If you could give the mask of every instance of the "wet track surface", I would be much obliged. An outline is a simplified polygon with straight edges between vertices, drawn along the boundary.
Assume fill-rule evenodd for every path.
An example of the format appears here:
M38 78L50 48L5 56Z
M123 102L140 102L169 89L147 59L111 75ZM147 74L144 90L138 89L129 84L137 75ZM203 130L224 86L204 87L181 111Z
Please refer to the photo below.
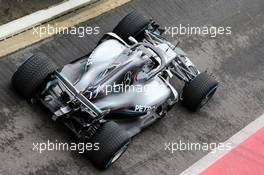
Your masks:
M7 23L11 21L19 18L37 11L43 9L47 8L55 4L62 2L61 0L44 0L40 1L34 0L7 0L9 1L4 0L2 1L0 1L0 25Z
M164 143L169 142L208 142L222 142L226 140L264 112L264 97L264 34L264 0L236 0L232 1L224 0L188 0L184 1L178 0L136 0L122 7L80 25L100 26L100 36L90 36L82 38L72 35L60 35L49 39L1 59L0 66L0 174L141 174L178 174L187 168L207 153L202 151L177 151L173 153L164 150ZM172 37L166 36L174 43L177 38L182 41L180 46L187 52L192 60L200 70L207 70L212 73L220 83L220 87L212 100L200 112L190 113L180 105L176 105L167 117L159 121L134 138L128 150L114 166L106 171L97 171L85 157L74 152L66 151L47 151L40 153L32 150L32 143L52 141L57 142L71 142L74 138L63 126L52 121L48 112L37 105L32 106L14 93L10 87L10 78L12 74L25 58L35 52L44 52L59 65L63 65L76 58L87 54L95 45L102 34L111 30L123 16L134 9L139 9L155 19L164 26L178 26L179 24L205 26L203 25L232 26L232 35L219 35L215 38L198 35Z

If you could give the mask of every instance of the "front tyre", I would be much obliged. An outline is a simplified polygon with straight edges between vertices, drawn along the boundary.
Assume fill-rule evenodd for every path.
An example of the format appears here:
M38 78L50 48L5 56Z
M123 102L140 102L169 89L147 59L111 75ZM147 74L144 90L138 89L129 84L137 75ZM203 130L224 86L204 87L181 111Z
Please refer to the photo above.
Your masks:
M143 35L144 31L148 26L151 22L151 19L150 19L146 17L138 11L134 10L122 19L113 30L113 33L115 33L124 40L124 41L129 42L128 38L131 36L137 39L138 39Z
M202 107L209 101L216 91L218 86L218 82L215 80L205 72L198 74L194 79L187 83L185 85L183 89L182 96L182 104L187 108L192 111L195 111L201 108Z
M109 168L112 164L118 160L126 150L130 142L130 138L129 134L116 123L112 121L110 121L101 125L97 132L95 134L89 142L93 144L99 143L99 149L97 150L90 151L87 153L89 158L93 164L97 167L101 169L105 169Z

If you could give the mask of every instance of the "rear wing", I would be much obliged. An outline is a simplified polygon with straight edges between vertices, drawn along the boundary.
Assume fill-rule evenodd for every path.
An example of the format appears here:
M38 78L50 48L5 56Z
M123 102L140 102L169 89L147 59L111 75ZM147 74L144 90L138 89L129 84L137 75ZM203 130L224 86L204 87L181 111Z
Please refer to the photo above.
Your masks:
M104 113L88 99L79 91L74 87L70 81L61 74L59 72L55 71L54 74L55 76L60 82L67 90L71 95L72 95L87 108L88 111L87 112L93 117L99 117Z

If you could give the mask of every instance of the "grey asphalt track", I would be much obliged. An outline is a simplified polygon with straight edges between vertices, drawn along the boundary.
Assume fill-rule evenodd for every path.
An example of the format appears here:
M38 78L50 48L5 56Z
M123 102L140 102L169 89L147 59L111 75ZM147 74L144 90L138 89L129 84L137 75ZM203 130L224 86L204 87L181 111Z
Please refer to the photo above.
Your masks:
M47 8L51 6L59 3L63 1L61 0L40 0L42 1L34 0L0 0L0 25L7 23L11 21L27 15L37 11L43 9Z
M259 0L163 0L135 0L128 4L80 25L83 26L99 26L101 32L100 36L93 35L82 38L72 35L59 35L0 59L0 174L111 174L136 174L140 175L157 174L178 174L193 164L208 152L202 151L177 151L173 153L164 150L164 143L169 142L185 142L200 143L223 142L259 116L264 112L264 34L264 0ZM48 151L41 153L32 150L32 143L52 141L56 142L71 142L74 137L61 125L52 121L48 112L37 105L32 106L13 92L10 86L10 77L15 70L27 56L35 52L44 52L60 66L88 53L95 45L101 35L111 30L122 17L133 9L138 9L157 20L164 26L178 26L179 24L197 26L211 25L220 26L232 26L232 35L219 35L215 37L197 35L170 37L166 37L174 43L176 39L181 40L181 46L197 66L202 70L207 70L212 73L220 83L220 87L212 100L200 111L196 113L190 113L180 105L175 106L167 117L159 121L134 138L128 150L120 160L107 171L97 171L85 157L74 152L66 151Z

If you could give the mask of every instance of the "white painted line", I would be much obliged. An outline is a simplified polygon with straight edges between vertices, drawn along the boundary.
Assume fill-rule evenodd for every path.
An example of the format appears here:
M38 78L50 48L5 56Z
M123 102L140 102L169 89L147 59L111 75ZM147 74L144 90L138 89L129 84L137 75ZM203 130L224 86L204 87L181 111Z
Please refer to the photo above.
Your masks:
M230 138L226 141L225 142L225 146L227 143L231 143L232 147L232 149L230 150L216 150L215 152L211 152L199 160L190 167L181 173L180 175L188 175L199 174L202 172L233 149L240 144L250 137L253 134L260 129L264 127L264 114L262 114L262 115L248 125Z
M2 40L24 31L33 27L34 26L39 25L46 21L48 21L54 18L79 8L88 4L92 0L69 0L44 10L41 10L31 14L15 20L1 26L0 27L0 40Z
M81 7L68 12L67 14L62 14L55 18L41 24L42 27L47 27L47 25L56 25L56 27L61 28L67 28L78 25L79 24L85 21L89 20L109 11L121 6L131 1L132 0L90 0L90 3ZM38 42L53 36L53 35L58 34L59 31L55 32L55 33L43 35L41 38L39 35L35 35L34 33L33 26L32 28L17 34L4 40L0 41L0 58L24 48ZM89 5L89 4L93 4L94 5ZM70 12L75 12L73 13Z

